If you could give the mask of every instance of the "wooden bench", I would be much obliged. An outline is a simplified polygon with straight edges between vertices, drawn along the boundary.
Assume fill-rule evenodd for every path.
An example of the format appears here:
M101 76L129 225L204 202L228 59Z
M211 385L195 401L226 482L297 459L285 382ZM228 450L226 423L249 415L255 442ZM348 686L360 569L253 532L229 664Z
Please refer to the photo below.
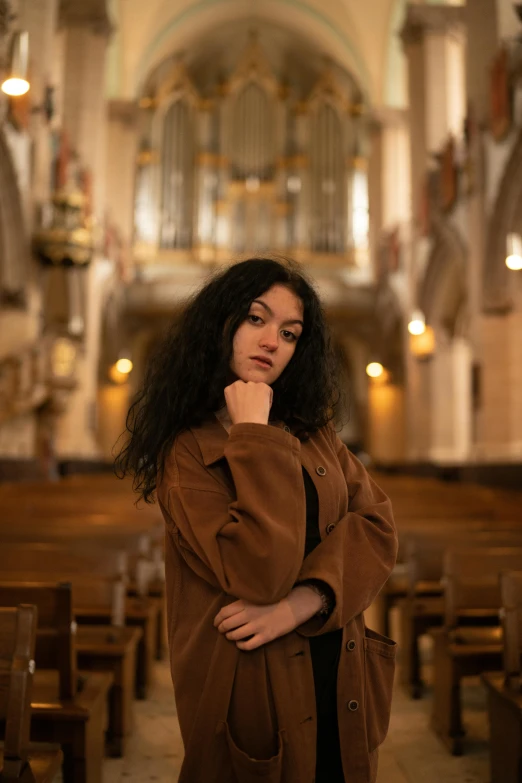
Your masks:
M60 749L51 747L35 749L30 742L31 703L35 665L34 661L37 618L37 608L31 605L21 605L11 608L0 607L0 719L5 727L3 738L3 749L0 748L0 780L6 783L24 782L31 783L52 783L60 770L63 756Z
M520 783L522 770L522 668L521 664L522 648L522 571L501 573L500 578L501 600L502 605L501 614L504 650L503 659L503 672L488 672L482 674L482 680L487 690L490 734L490 759L491 783Z
M469 530L465 535L460 529L444 528L436 531L432 530L427 534L423 529L411 536L407 544L406 571L408 582L407 597L400 602L401 644L401 681L409 690L413 698L421 698L424 687L421 674L419 641L421 636L425 634L432 628L442 625L444 608L442 582L444 553L449 548L468 547L470 540ZM522 546L522 530L497 530L493 531L474 530L472 536L472 547Z
M0 606L15 606L25 602L38 608L38 621L35 656L36 670L33 682L31 734L36 741L58 743L63 751L63 783L101 783L108 704L108 693L114 679L110 672L78 672L74 636L76 626L73 615L73 598L70 584L12 584L0 583Z
M86 576L98 575L103 583L121 577L127 579L127 557L124 551L95 543L92 539L85 543L77 539L68 541L67 545L46 542L20 545L12 542L4 544L0 549L0 572L5 581L30 581L34 579L68 581L75 585L75 618L79 624L98 625L107 624L132 626L140 629L136 658L136 694L138 698L146 698L153 674L153 663L157 656L158 636L158 625L163 612L163 599L145 596L126 597L118 613L123 613L120 621L115 620L115 599L106 589L98 591L98 599L94 601L94 593L81 589Z
M433 693L431 719L431 726L454 755L462 755L464 733L460 693L462 679L468 676L479 676L482 672L502 668L502 633L499 624L500 596L499 575L502 570L522 569L522 547L494 547L496 548L451 549L446 552L444 560L444 627L431 630L434 644L433 677Z

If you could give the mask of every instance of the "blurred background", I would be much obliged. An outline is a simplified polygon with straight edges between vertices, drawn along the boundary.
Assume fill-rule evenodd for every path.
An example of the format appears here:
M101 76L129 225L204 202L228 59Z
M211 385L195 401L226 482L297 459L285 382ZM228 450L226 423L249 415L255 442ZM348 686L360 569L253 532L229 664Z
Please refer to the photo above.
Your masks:
M169 0L32 0L0 0L0 59L3 85L0 100L0 471L7 477L21 468L52 477L73 463L107 463L151 350L184 301L214 268L256 254L280 254L296 258L317 281L344 370L351 408L342 414L344 442L376 464L505 482L521 481L522 445L522 7L507 0L409 4L401 0Z

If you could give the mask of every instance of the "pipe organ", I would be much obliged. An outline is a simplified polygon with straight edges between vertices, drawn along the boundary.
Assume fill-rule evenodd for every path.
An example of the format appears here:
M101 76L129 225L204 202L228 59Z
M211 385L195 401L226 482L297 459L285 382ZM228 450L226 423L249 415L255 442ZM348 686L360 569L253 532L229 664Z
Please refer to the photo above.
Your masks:
M134 259L139 263L185 263L194 259L206 263L220 262L236 255L267 252L286 253L304 261L324 257L326 263L363 266L368 263L368 201L367 160L360 155L361 134L366 134L360 106L327 65L308 96L298 96L283 75L275 76L257 39L253 36L235 69L209 96L192 81L182 61L178 60L142 101L141 141L136 170L134 236Z

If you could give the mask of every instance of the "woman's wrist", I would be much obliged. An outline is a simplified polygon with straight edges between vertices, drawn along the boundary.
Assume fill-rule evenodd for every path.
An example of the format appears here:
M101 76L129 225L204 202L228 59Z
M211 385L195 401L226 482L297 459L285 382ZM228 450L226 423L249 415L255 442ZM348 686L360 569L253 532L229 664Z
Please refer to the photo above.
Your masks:
M323 607L323 600L317 591L305 584L300 584L292 589L286 599L288 602L296 622L296 627L306 622L320 612Z

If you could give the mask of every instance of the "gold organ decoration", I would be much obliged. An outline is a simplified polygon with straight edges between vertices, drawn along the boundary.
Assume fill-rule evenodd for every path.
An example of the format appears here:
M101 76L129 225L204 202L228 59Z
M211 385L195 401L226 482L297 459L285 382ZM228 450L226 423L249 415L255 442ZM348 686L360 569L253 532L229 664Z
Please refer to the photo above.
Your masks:
M81 168L70 147L67 134L63 131L60 137L59 149L55 162L55 173L54 192L51 198L50 210L51 216L44 226L35 232L33 242L37 254L43 266L84 267L90 263L94 250L94 244L92 214L92 179L89 170Z
M308 85L288 83L286 71L276 75L270 58L253 31L235 67L214 86L196 83L179 57L150 77L139 105L141 110L140 150L136 166L134 259L138 264L203 262L214 263L230 260L230 256L259 252L286 252L301 260L321 260L341 266L369 264L367 161L360 140L365 131L363 104L352 78L327 63L314 79L312 70Z

